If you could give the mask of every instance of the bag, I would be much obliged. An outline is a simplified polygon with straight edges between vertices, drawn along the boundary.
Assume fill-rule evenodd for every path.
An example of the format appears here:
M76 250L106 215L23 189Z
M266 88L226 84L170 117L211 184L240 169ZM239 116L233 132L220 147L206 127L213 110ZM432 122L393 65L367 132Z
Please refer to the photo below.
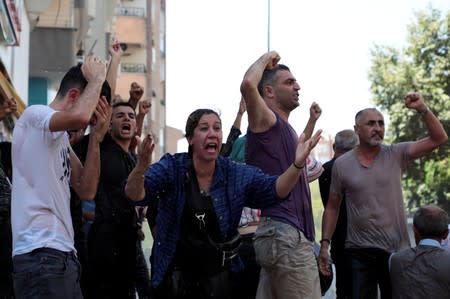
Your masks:
M232 259L238 255L240 247L241 247L242 243L241 237L239 233L237 233L231 240L221 243L217 243L215 242L208 236L209 243L215 247L219 252L221 255L221 259L222 261L221 266L224 267L230 265Z
M196 174L191 160L189 158L186 162L186 168L189 170L186 174L186 202L192 213L199 221L200 230L206 237L208 243L218 251L220 266L221 267L229 266L233 258L237 256L242 242L239 232L237 230L234 236L230 240L223 242L214 242L206 230L204 219L207 208L206 205L211 203L202 200L201 197ZM214 218L217 225L217 230L219 229L216 215L214 214Z

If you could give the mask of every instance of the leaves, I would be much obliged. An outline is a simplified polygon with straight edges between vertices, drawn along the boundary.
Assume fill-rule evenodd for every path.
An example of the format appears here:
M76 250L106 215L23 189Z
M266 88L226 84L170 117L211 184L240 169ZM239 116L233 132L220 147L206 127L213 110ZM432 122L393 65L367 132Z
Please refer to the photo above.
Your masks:
M403 102L404 95L410 91L420 91L429 107L441 121L447 133L450 133L450 12L445 15L435 9L430 8L426 10L417 12L415 22L409 25L407 42L404 48L400 50L387 46L375 45L371 52L372 63L369 75L374 103L382 110L388 113L390 122L386 138L390 142L394 143L411 140L417 140L427 136L427 130L417 114L405 108ZM403 181L404 193L407 205L411 209L427 203L436 203L450 213L450 147L448 142L428 156L414 162L409 168Z

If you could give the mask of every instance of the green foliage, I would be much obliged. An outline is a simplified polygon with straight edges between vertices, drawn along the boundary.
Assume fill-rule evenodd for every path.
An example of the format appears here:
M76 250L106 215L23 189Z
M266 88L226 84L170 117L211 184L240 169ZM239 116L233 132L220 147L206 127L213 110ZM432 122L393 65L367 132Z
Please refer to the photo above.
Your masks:
M419 139L427 136L427 130L420 118L415 112L404 107L403 98L409 91L417 91L421 92L428 106L441 121L448 135L450 127L450 12L443 16L440 11L430 8L425 11L417 12L415 23L408 26L408 38L404 49L397 49L387 46L375 45L371 52L372 64L369 76L374 103L383 111L388 113L390 122L386 139L393 143ZM448 142L429 155L419 160L414 161L410 166L403 181L404 192L407 206L411 209L426 203L436 203L450 212L450 164L449 160L450 152L450 147Z

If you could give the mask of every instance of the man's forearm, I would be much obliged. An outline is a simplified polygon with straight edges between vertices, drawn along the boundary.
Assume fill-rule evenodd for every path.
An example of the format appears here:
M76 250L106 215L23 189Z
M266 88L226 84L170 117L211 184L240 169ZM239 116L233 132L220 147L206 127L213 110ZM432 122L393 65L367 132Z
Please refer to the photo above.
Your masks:
M252 64L245 74L244 77L244 81L250 83L256 87L260 81L262 77L264 71L267 66L268 62L270 61L268 56L264 55L263 54L256 62ZM247 100L244 95L245 102L246 101L247 103Z
M127 182L125 188L125 192L128 198L134 201L139 201L145 198L145 187L144 189L145 176L146 168L139 166L141 165L136 165L136 166L132 171L128 177Z
M91 133L89 139L88 148L85 163L81 173L80 182L80 189L84 194L79 196L82 198L94 198L97 192L98 185L100 173L100 141L96 134Z
M78 101L75 101L73 113L80 115L84 119L88 121L92 116L93 112L94 112L100 97L100 93L103 81L99 80L95 80L88 83L84 90L79 97Z
M311 137L315 127L317 119L316 121L314 118L310 117L306 126L304 129L303 133L305 134L305 139L307 140Z
M139 113L136 117L136 136L140 136L139 137L142 135L142 131L144 122L145 114Z
M333 234L335 230L338 216L339 212L339 206L335 206L335 205L328 206L330 202L330 200L324 210L322 221L322 239L327 239L331 240Z
M304 170L305 163L304 161L303 165L298 165L296 166L293 164L284 172L280 175L276 181L276 192L278 197L282 199L286 198L292 190L297 183L299 179L300 176Z
M114 96L116 87L117 75L120 64L120 57L116 56L112 56L111 59L106 76L106 80L107 80L110 86L111 90L111 95Z
M431 110L428 110L422 118L427 128L429 136L435 143L439 145L445 143L448 139L448 137L441 123L437 117L435 116Z

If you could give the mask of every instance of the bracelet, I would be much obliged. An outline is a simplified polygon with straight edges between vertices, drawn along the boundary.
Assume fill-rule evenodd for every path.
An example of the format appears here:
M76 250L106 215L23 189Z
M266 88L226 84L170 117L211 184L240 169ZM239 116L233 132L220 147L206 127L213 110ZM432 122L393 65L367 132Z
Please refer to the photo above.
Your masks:
M420 116L423 117L429 112L429 110L428 106L424 106L427 107L422 111L417 111Z
M318 242L321 244L323 243L321 242L327 242L329 246L331 244L331 240L326 238L322 239Z
M304 164L300 167L295 164L295 161L292 163L295 168L300 170L304 168L305 164Z

